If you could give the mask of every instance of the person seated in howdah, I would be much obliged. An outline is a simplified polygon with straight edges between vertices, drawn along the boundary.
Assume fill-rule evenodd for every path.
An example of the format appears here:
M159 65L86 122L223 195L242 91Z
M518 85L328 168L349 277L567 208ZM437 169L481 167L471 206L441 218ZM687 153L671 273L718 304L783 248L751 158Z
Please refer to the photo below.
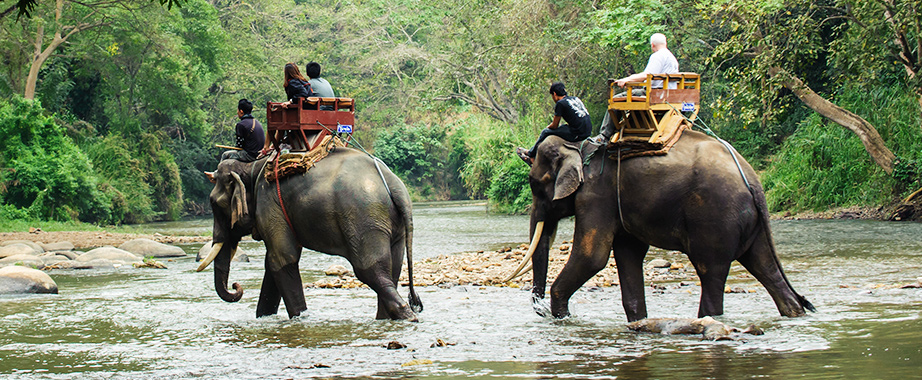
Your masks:
M666 36L661 33L656 33L650 36L650 47L653 52L649 58L646 68L642 72L630 75L614 81L620 87L624 87L626 83L633 82L637 82L646 80L648 74L674 74L679 72L679 66L676 58L667 47L667 43ZM595 137L591 141L597 143L606 143L615 134L614 125L608 112L606 110L600 129L600 135ZM651 84L651 89L662 89L664 85L662 80L654 80ZM632 90L631 96L646 96L646 90L642 88ZM627 92L622 92L613 97L619 97L628 96ZM676 83L667 83L668 88L675 89Z

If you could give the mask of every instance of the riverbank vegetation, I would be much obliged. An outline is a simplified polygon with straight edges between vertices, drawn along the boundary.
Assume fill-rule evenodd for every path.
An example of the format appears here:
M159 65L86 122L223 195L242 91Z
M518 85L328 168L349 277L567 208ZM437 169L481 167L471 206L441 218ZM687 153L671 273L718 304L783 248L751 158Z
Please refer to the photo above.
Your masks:
M799 211L858 206L890 206L922 186L922 39L921 2L900 0L734 1L641 0L593 2L449 0L419 1L376 0L302 1L181 0L166 8L156 2L123 0L85 1L38 1L28 17L7 12L0 16L0 52L0 220L75 220L103 224L136 223L207 212L210 185L201 172L215 168L220 151L213 144L232 145L237 99L247 98L257 105L283 99L282 68L286 62L318 61L338 95L358 99L356 142L383 159L407 183L416 200L488 199L494 211L523 213L530 203L526 166L512 153L515 146L530 146L554 112L547 88L552 81L565 81L570 94L583 98L598 129L605 108L606 79L643 70L650 51L646 40L652 32L665 32L682 70L704 74L701 120L732 144L761 172L772 211ZM264 122L260 105L254 116ZM17 2L5 0L3 10Z

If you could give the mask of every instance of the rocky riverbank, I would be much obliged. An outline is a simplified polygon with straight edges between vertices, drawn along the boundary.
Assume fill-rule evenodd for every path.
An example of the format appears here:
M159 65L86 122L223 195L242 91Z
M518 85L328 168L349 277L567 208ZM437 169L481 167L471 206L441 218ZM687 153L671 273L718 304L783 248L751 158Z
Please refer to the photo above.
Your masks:
M41 244L46 244L65 241L71 242L76 249L89 249L106 246L118 246L130 240L144 238L167 244L178 244L211 241L211 236L170 236L158 234L146 234L116 233L104 231L59 231L49 232L37 230L31 232L6 232L0 233L0 242L15 240L26 240Z
M530 271L511 280L504 281L520 265L528 249L527 243L514 247L507 247L494 251L467 252L441 255L437 257L414 262L414 285L419 286L430 286L449 287L460 285L511 287L516 288L531 286L533 277ZM644 268L645 282L652 283L653 293L661 292L668 287L682 287L699 284L694 268L683 253L652 248L646 258ZM365 286L344 268L334 266L327 269L327 277L305 285L310 288L349 288ZM552 248L549 253L548 285L552 283L563 267L569 257L571 242L565 241ZM605 268L587 282L585 286L590 288L619 286L619 279L613 258ZM732 279L751 280L752 286L728 286L725 291L735 293L754 292L757 287L754 279L739 266L735 265L731 275ZM408 285L408 276L405 264L400 280L402 286Z

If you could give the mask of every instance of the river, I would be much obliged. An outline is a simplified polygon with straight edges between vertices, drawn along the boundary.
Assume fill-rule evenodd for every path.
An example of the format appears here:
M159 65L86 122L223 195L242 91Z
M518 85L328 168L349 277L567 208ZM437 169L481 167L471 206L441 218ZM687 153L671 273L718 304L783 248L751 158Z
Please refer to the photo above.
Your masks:
M375 293L368 289L306 289L307 313L290 321L282 309L279 316L255 319L255 308L263 272L264 251L260 242L241 245L252 261L232 264L230 279L246 287L239 303L225 303L215 295L211 271L195 273L197 245L182 246L191 256L166 263L170 269L59 270L50 272L61 294L0 298L0 379L104 379L127 378L150 379L296 379L320 377L628 378L633 379L739 378L851 378L900 379L919 378L922 367L922 289L900 289L892 285L915 282L922 274L922 224L851 220L772 221L774 236L785 271L797 290L819 309L803 318L781 318L767 293L753 279L731 274L731 285L755 288L757 292L726 294L724 323L742 327L755 323L766 334L733 341L702 341L700 337L640 334L627 331L618 287L580 290L571 301L572 318L561 320L542 319L532 311L526 289L468 286L420 288L425 308L418 323L372 320L376 310ZM416 260L456 252L498 248L527 241L528 217L488 214L482 204L464 202L414 205ZM695 317L700 288L667 284L665 290L646 293L650 317ZM341 258L305 252L300 265L305 283L319 279L330 264L349 264ZM172 234L200 233L211 228L210 218L142 226L145 231ZM572 237L572 219L559 226L558 241ZM393 340L408 347L389 351L384 346ZM438 339L454 345L431 347Z

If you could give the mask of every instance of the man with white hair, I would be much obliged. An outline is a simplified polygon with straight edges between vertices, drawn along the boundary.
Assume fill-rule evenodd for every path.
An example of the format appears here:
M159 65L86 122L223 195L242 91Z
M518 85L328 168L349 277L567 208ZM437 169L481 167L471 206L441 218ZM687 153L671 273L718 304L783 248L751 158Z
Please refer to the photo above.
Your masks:
M651 54L646 67L643 71L614 81L620 87L624 87L626 83L644 81L648 74L674 74L679 72L677 59L667 48L666 36L661 33L656 33L650 36L650 43L653 54ZM615 132L613 123L611 122L609 112L606 110L600 130L600 135L590 140L599 143L607 142ZM647 96L644 88L632 90L632 96ZM663 88L663 80L654 80L650 86L655 89ZM676 83L668 83L670 89L676 89ZM626 96L626 92L618 94L614 97Z

